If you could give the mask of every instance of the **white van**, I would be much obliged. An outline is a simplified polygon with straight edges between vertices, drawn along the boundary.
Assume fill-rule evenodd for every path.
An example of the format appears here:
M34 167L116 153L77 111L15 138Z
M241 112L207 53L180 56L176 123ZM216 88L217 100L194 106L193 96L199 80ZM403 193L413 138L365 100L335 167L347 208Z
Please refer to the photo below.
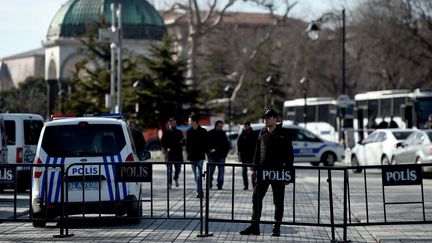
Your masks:
M61 205L61 172L59 167L54 168L55 165L64 165L67 176L64 182L67 183L65 201L67 198L67 214L96 213L121 215L126 213L129 217L141 217L142 206L140 201L141 195L141 182L117 182L115 168L117 164L149 159L150 152L136 150L131 133L126 122L120 119L99 117L77 117L75 118L64 118L47 122L42 130L36 153L35 164L46 165L48 166L34 168L32 184L32 219L38 219L32 222L35 227L43 227L48 219L52 219L60 215Z
M44 124L44 120L41 115L24 113L2 113L1 116L3 117L6 135L7 151L7 163L12 164L32 164L34 160L37 144L41 130ZM30 188L31 179L30 176L30 167L17 167L17 187L20 192Z

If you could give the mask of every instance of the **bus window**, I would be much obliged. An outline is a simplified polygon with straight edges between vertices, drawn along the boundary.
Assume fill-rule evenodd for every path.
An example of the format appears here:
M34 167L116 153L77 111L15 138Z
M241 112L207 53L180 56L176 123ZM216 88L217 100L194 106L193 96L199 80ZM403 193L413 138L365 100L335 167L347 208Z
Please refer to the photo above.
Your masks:
M328 122L330 121L329 117L330 117L329 105L319 105L318 108L318 121L321 122Z
M316 110L317 106L313 105L315 106L308 106L307 109L307 120L310 122L315 122L316 120Z
M380 100L380 116L383 116L388 117L392 115L391 112L391 99L384 99Z
M304 121L303 120L304 107L300 106L299 107L295 107L295 116L294 121L299 123Z
M393 98L393 104L392 115L396 117L400 117L402 115L401 112L401 108L406 102L406 98L403 97Z
M368 103L368 116L371 117L375 116L378 117L378 100L374 99L375 100L369 100Z
M421 128L426 121L427 121L429 114L432 114L432 99L430 98L417 98L416 109L417 109L416 114L417 112L417 127Z

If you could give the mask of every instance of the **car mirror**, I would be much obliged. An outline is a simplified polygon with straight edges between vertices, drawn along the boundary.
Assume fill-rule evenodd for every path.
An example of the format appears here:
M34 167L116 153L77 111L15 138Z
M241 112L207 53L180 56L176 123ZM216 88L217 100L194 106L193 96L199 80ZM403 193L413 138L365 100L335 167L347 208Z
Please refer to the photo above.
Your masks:
M403 143L402 142L398 142L396 145L396 149L397 148L403 147Z
M138 152L138 157L140 161L144 161L149 159L151 158L151 154L150 152L146 150L143 150Z

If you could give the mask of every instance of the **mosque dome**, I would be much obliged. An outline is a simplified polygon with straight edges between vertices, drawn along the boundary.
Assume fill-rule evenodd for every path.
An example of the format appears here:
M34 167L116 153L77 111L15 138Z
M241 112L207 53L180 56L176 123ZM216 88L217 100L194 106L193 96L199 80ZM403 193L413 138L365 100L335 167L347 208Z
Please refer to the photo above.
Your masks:
M107 22L107 27L111 26L111 18L112 14L111 7L111 3L122 5L123 35L123 39L150 40L161 40L166 31L163 19L156 9L145 0L70 0L62 6L55 15L49 27L47 35L47 40L54 40L60 38L76 38L88 36L86 28L88 24L100 21L103 19Z

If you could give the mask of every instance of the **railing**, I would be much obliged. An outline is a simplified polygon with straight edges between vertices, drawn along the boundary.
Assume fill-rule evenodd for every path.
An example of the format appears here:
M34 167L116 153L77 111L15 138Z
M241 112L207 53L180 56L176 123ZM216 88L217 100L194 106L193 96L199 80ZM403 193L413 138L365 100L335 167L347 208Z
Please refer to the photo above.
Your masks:
M170 191L165 169L167 162L106 163L80 163L65 167L62 163L41 165L0 165L0 182L4 190L0 194L0 204L4 209L0 215L0 221L54 222L59 225L60 234L55 237L69 237L69 225L73 220L106 219L156 219L183 219L200 221L200 237L211 236L209 222L252 223L252 191L240 191L241 173L235 173L246 164L234 163L225 163L225 186L223 190L210 190L209 166L217 166L219 163L208 163L203 175L205 198L195 198L195 182L189 167L194 163L182 161L181 187ZM286 186L284 203L285 211L281 224L331 228L331 240L336 240L336 232L341 230L342 240L347 241L347 227L382 225L423 224L432 224L432 180L425 180L426 172L432 168L432 164L414 164L410 165L316 167L308 166L294 166L294 181ZM29 176L33 178L36 171L41 172L39 179L46 181L40 189L46 192L41 194L45 202L57 195L55 203L59 211L56 217L49 215L47 209L52 207L53 203L42 203L46 218L34 218L32 211L33 190L18 195L17 171L22 168L28 168L31 172ZM121 209L122 198L114 198L119 192L124 193L123 183L139 183L141 190L141 197L127 201L143 207L138 215L122 216L128 213ZM106 182L103 178L105 169L110 170L115 182L120 187L112 186L113 206L109 214L105 210ZM268 210L265 206L272 206L272 195L270 189L263 202L263 214L259 223L268 224L276 223L272 218L272 210ZM85 183L92 180L98 184L97 190L93 189L96 210L90 211ZM68 183L76 181L70 172L74 167L84 171L78 183L85 186L75 191ZM136 172L135 168L147 168L150 174L115 174L122 166ZM72 205L79 203L82 212L75 214ZM79 202L69 197L74 193L82 194ZM86 174L86 168L96 168L97 174ZM363 169L363 174L349 173L357 169ZM54 185L63 185L56 190ZM153 174L156 167L158 172Z

